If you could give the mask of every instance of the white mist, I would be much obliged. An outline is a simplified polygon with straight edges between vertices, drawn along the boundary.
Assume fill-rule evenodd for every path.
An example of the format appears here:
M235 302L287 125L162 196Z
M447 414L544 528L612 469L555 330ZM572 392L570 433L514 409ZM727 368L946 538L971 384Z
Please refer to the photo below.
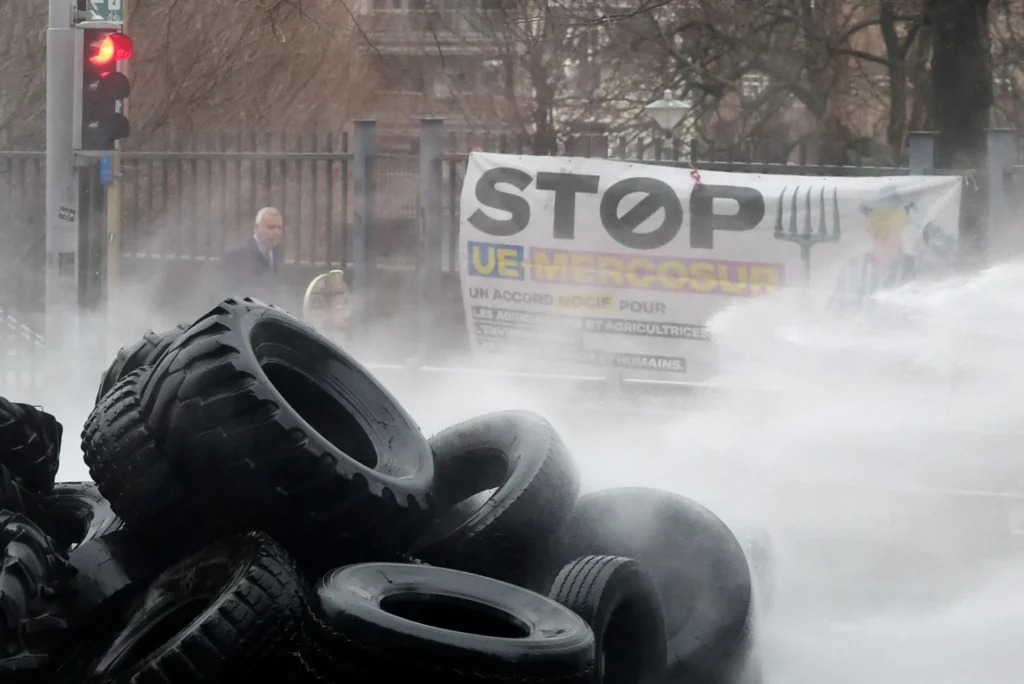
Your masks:
M1024 535L1024 472L1024 264L1009 264L969 278L912 286L881 296L871 313L826 320L807 312L799 293L749 301L722 312L711 324L721 351L722 372L715 385L684 409L618 412L597 407L567 406L559 388L459 374L380 372L428 434L475 414L507 408L527 408L547 413L563 432L581 467L584 489L637 485L666 488L706 504L743 536L750 529L766 530L772 539L774 564L771 606L761 618L761 651L769 684L1018 683L1024 675ZM95 385L41 399L66 425L60 480L88 478L78 452L78 432L92 402Z

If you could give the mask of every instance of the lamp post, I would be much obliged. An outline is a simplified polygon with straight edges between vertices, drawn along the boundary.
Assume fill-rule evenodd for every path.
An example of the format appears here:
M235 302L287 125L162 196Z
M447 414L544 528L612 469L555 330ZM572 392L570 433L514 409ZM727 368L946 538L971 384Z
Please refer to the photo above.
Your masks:
M689 107L687 103L674 98L671 90L666 89L663 94L663 98L647 105L644 110L652 120L660 126L664 133L666 142L671 138L673 129L679 124L689 111Z

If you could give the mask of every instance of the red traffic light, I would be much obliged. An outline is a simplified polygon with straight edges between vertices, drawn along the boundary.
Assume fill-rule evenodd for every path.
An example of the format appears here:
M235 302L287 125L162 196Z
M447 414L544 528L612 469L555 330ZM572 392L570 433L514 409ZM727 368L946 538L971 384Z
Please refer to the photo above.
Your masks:
M93 42L88 60L92 65L101 66L111 64L130 58L133 53L133 43L127 35L119 33L110 33Z

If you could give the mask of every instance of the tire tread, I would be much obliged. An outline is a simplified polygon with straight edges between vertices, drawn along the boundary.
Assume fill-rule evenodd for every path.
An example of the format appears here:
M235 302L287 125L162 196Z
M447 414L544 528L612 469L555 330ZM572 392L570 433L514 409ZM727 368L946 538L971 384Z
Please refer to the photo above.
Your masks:
M432 503L429 494L400 496L382 482L370 483L362 474L342 464L340 458L317 447L310 434L286 416L280 404L267 395L267 389L247 367L236 326L231 319L241 307L270 307L254 300L227 299L175 339L142 384L136 411L157 441L166 441L170 451L188 458L216 454L216 474L210 473L226 487L242 478L255 479L262 493L259 508L276 513L267 515L268 521L289 519L289 547L294 551L313 545L322 548L349 540L354 533L394 551L405 551L429 520ZM221 524L223 517L208 515L196 524L212 533L228 532ZM187 530L178 522L177 526L182 534Z
M309 673L321 681L383 681L387 679L398 681L429 675L453 684L471 684L475 682L517 683L535 682L542 684L584 684L591 681L592 667L571 674L547 675L535 672L508 675L507 663L494 670L466 670L453 663L444 664L441 660L428 662L421 659L411 659L406 653L398 663L394 652L376 647L370 640L361 639L356 635L344 634L332 627L311 608L306 608L303 637L300 643L300 658ZM383 666L386 672L381 672L377 665Z
M552 599L576 612L587 621L593 616L583 614L586 610L585 596L593 590L605 571L612 572L621 565L635 561L622 557L603 555L580 557L563 568L559 573L552 586L553 592Z
M172 535L187 524L203 524L192 506L188 488L184 486L177 470L148 429L140 411L139 390L149 371L149 367L142 367L128 373L107 393L89 416L82 433L82 448L84 460L99 491L110 503L112 510L131 528L152 539L175 540Z
M152 673L161 677L158 681L170 684L180 680L167 676L171 662L184 667L201 676L216 671L228 676L242 667L253 672L259 671L260 666L293 649L301 618L305 592L298 568L282 549L267 537L260 535L265 543L252 565L234 588L222 598L220 604L191 632L149 665ZM133 679L143 680L143 672Z
M169 330L159 333L152 330L147 330L138 342L120 349L108 368L101 376L98 391L95 400L95 404L99 404L103 397L127 374L140 367L151 365L157 361L175 339L189 327L187 323L182 323Z
M25 487L34 492L43 494L49 491L53 486L58 468L63 426L51 415L34 406L10 401L0 396L0 465L6 466Z
M0 650L0 674L10 674L27 668L36 669L48 662L51 652L61 644L67 634L67 622L62 618L63 597L68 593L73 572L67 561L41 529L23 515L0 510Z

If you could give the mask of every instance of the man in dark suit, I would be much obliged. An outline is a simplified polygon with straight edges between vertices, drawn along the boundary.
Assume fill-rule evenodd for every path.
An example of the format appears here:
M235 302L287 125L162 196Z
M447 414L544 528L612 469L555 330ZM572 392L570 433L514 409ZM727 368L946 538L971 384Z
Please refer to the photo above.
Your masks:
M284 227L282 214L277 208L265 207L258 212L255 219L254 233L241 246L225 253L221 261L224 289L230 293L242 296L251 296L272 303L277 299L276 276L283 261L282 239Z

